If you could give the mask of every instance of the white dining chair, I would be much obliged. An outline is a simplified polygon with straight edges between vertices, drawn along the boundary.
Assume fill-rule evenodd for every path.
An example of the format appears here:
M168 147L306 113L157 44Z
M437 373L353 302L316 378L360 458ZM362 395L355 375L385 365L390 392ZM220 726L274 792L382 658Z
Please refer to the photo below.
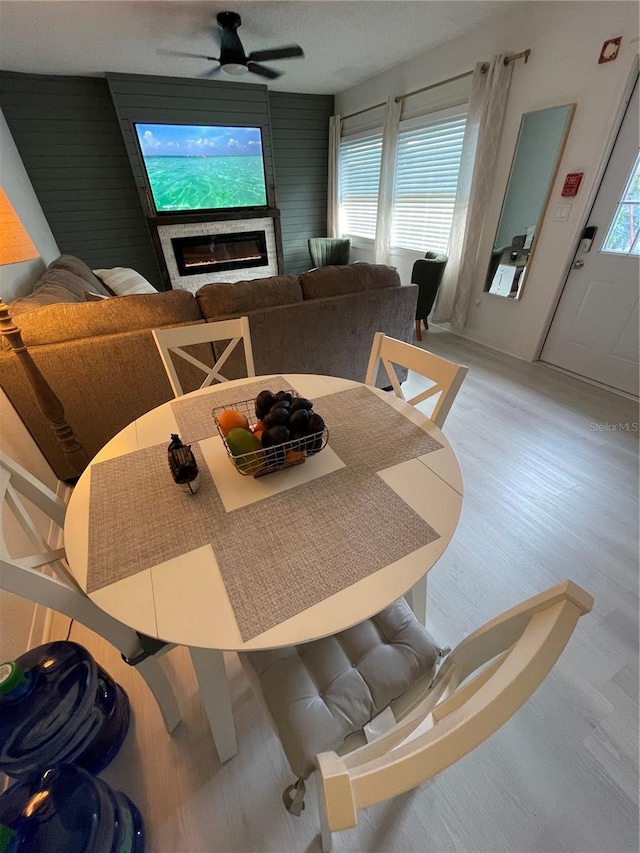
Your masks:
M230 381L220 372L238 344L242 341L243 345L247 376L255 376L255 371L248 318L244 316L239 318L163 329L153 329L153 336L175 396L180 397L184 392L171 353L175 354L206 374L200 388L208 387L214 382ZM219 357L214 359L213 366L206 364L184 348L200 344L220 342L218 341L230 341Z
M359 811L413 789L455 763L492 735L528 700L553 667L571 637L580 617L592 609L593 597L571 581L565 581L501 614L467 637L440 664L442 653L402 598L376 616L337 635L295 647L240 654L240 658L252 686L272 721L297 782L286 789L283 798L288 810L299 815L304 806L305 780L313 773L318 798L323 852L332 850L332 833L356 826Z
M450 361L423 349L387 336L380 332L376 332L374 338L365 379L366 384L375 385L381 361L388 376L391 387L399 399L406 399L401 389L393 364L399 365L420 374L433 382L433 385L406 401L413 405L417 405L427 399L439 394L430 418L441 429L469 368Z
M164 670L155 656L168 649L164 644L138 633L101 610L84 592L68 567L62 542L66 505L56 494L7 455L0 450L0 505L2 516L0 520L0 588L76 620L104 638L120 651L125 661L135 667L146 682L158 705L168 732L172 732L181 720L175 694ZM24 546L33 549L27 556L13 557L8 544L8 524L12 517L25 536ZM41 532L43 520L49 529L46 538ZM56 576L43 572L48 567Z

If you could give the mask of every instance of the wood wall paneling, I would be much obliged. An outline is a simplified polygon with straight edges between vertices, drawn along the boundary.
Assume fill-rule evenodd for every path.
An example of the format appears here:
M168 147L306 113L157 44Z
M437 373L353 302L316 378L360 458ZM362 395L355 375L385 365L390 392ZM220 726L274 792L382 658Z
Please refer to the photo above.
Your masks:
M0 105L60 250L80 257L93 268L123 266L135 268L159 289L169 288L168 279L153 247L146 197L146 179L132 125L133 121L260 126L263 136L266 176L271 205L279 209L283 274L297 274L310 268L307 239L326 234L328 122L334 108L334 96L269 91L266 85L140 75L107 74L105 78L58 77L0 72Z
M157 287L161 287L160 273L118 125L106 80L100 78L58 77L0 72L0 105L51 230L61 251L78 256L92 268L121 266L134 268Z
M329 119L335 109L333 95L311 95L281 92L270 92L271 124L277 192L277 206L279 207L284 259L284 273L297 274L309 269L311 265L308 250L308 238L326 235L328 136Z

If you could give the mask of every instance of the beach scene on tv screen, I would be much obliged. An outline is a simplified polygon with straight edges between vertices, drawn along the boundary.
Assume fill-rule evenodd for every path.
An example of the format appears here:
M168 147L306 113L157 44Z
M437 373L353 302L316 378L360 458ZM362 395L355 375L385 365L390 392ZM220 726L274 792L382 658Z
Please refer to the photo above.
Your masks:
M257 207L266 206L266 192L260 128L237 127L136 124L136 130L155 205L158 212Z

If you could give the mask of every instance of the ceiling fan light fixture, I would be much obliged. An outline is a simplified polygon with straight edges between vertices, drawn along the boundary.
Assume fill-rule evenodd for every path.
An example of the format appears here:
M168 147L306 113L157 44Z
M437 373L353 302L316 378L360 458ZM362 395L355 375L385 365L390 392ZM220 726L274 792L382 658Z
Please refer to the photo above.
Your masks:
M248 69L246 65L241 64L237 63L226 63L222 65L222 70L229 74L236 76L240 76L248 73Z

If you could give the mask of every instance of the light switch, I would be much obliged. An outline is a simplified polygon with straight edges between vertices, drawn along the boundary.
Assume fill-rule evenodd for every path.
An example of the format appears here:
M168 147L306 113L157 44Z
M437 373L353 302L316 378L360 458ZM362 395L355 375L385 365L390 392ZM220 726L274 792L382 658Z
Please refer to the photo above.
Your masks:
M561 204L556 208L554 216L554 221L566 221L569 217L570 212L572 205L570 204Z

